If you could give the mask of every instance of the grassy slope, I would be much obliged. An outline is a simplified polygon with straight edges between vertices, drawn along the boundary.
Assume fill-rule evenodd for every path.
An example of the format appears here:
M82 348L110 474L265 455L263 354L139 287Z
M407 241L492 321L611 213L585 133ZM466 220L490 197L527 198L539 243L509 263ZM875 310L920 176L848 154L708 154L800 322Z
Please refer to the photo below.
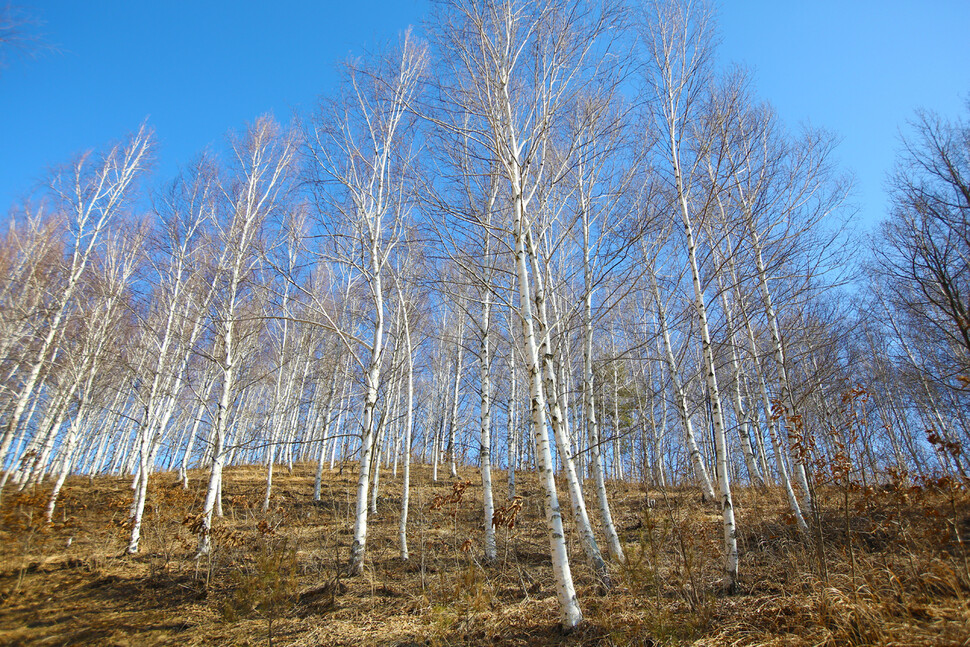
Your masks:
M468 468L460 475L470 483L460 504L432 505L435 497L452 493L450 482L431 483L428 469L414 469L409 564L398 560L399 480L384 472L377 516L372 517L365 575L347 579L337 575L350 547L355 477L350 468L327 476L322 503L313 504L311 466L298 466L291 475L278 470L270 513L261 513L264 471L256 468L232 468L225 473L225 517L216 524L213 556L195 561L190 515L201 507L204 474L194 474L193 488L183 492L172 473L153 477L141 555L122 557L130 492L127 479L69 480L52 527L41 521L46 492L5 492L0 509L0 645L266 645L316 645L726 645L966 644L970 639L967 562L956 535L970 536L970 496L950 483L850 492L847 509L841 491L823 490L822 552L802 545L785 513L781 494L739 490L736 495L741 551L741 593L729 597L719 593L720 527L717 511L701 503L695 490L648 491L634 484L612 483L614 513L628 556L627 565L613 565L615 589L602 592L585 564L574 533L570 534L573 571L587 623L569 636L561 635L538 488L528 474L518 477L524 505L513 530L499 529L499 563L481 564L481 489L477 471ZM494 480L504 492L504 474Z

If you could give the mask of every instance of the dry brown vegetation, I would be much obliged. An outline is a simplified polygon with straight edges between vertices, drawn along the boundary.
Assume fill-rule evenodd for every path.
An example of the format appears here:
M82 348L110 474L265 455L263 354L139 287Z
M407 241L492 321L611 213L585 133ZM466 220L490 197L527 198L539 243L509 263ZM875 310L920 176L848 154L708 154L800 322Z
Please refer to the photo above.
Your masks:
M548 645L970 645L969 569L964 541L970 538L970 495L952 480L850 490L823 489L815 542L800 541L780 493L736 490L742 556L740 592L729 597L720 591L720 520L716 510L700 502L696 489L650 490L630 483L611 483L617 521L628 557L625 565L613 565L614 590L602 591L572 537L572 563L586 622L567 636L557 629L558 613L538 488L528 474L518 478L522 506L512 527L498 531L499 559L495 565L482 563L480 481L473 469L460 474L470 485L457 497L450 481L432 484L425 468L415 469L409 540L411 559L405 563L398 558L397 534L400 490L390 473L371 522L365 575L347 578L339 573L350 548L355 478L349 466L327 478L322 503L313 503L310 466L279 475L270 512L260 512L265 472L256 468L232 468L226 473L224 517L215 525L212 556L196 560L191 514L200 508L202 473L194 474L194 488L184 491L172 473L152 476L142 554L123 557L130 492L128 479L69 480L53 525L42 521L47 492L4 493L0 537L0 644L11 645Z

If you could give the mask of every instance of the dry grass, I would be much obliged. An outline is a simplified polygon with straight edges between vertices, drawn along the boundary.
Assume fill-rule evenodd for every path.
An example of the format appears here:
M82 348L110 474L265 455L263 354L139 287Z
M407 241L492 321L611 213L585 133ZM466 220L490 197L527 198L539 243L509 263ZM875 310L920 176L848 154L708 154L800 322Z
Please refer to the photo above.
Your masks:
M602 592L571 532L572 566L586 622L568 636L561 633L538 488L529 475L520 475L517 488L523 503L515 528L498 530L499 562L482 564L480 480L472 468L460 475L471 484L456 503L450 481L431 484L428 470L415 468L409 541L411 558L406 564L398 559L397 530L400 495L398 481L386 474L376 516L372 517L365 573L349 579L339 574L350 548L355 476L348 470L327 476L322 503L312 502L312 468L299 465L292 474L278 474L271 511L261 513L264 471L239 467L226 471L225 517L217 522L212 556L194 560L195 539L183 521L201 506L203 473L194 474L193 489L183 491L172 474L159 474L152 480L141 555L123 556L130 482L121 479L71 480L65 488L62 505L50 527L41 520L46 492L4 493L0 524L0 645L268 645L411 645L949 645L970 644L967 560L961 540L970 540L970 495L951 482L849 492L821 490L823 551L799 541L780 493L739 490L736 495L742 556L740 593L729 597L720 592L720 518L693 490L649 491L628 483L612 484L614 510L628 559L613 568L615 589Z

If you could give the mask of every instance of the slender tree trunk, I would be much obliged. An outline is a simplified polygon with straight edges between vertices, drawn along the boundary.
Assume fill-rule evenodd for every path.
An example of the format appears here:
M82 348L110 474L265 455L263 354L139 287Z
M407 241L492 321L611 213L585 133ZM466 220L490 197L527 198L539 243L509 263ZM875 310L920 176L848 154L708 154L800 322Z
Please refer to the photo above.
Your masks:
M508 499L512 500L515 496L515 476L517 461L517 453L516 449L518 443L516 429L517 383L517 371L515 359L515 339L511 324L511 311L509 318L510 337L509 358L509 381L510 387L508 403L507 424L507 441L508 445L507 474Z
M743 455L749 477L753 483L759 487L765 487L765 482L758 469L750 439L749 419L741 398L741 379L742 373L735 338L735 332L726 290L720 285L722 292L722 300L729 341L731 348L731 358L734 377L732 387L733 402L737 427Z
M546 402L533 317L526 246L526 227L520 170L516 161L509 165L514 212L513 217L515 268L518 287L523 349L529 376L533 435L539 480L544 492L545 515L558 600L560 604L562 624L567 630L577 626L583 618L574 587L569 564L561 513L554 476L554 467L546 424ZM504 94L509 92L508 86L504 86ZM512 147L516 151L517 145L513 140Z
M590 227L588 210L584 209L583 215L584 268L583 350L584 368L583 390L586 428L591 457L592 472L599 506L600 516L610 553L617 562L624 562L625 558L612 517L606 488L599 429L595 408L593 360L592 342L593 338L592 302L593 293L590 254Z
M456 343L455 376L452 397L448 440L446 450L446 458L449 464L450 478L457 478L456 457L456 447L459 407L459 391L462 369L462 364L464 345L464 323L465 317L459 311Z
M381 363L384 345L384 300L378 242L377 237L372 237L370 253L372 266L369 286L375 311L375 319L371 353L366 375L365 396L362 418L361 440L357 494L357 505L355 517L353 540L348 567L348 574L358 574L362 572L366 548L369 480L374 443L374 416L378 395Z
M401 560L409 560L407 537L407 530L410 490L411 441L412 437L414 413L414 385L413 354L409 318L402 294L399 292L400 306L402 313L402 319L404 331L405 350L407 365L406 410L406 417L403 446L402 500L399 530L399 537L401 549Z
M211 537L212 519L218 499L222 500L220 494L222 473L226 458L225 443L229 412L234 384L235 370L233 350L233 320L229 319L223 339L225 349L223 354L222 390L218 404L217 415L213 431L211 454L210 475L203 510L203 520L199 538L198 555L207 555L211 549Z
M329 386L326 407L326 411L319 451L315 476L313 498L314 502L319 502L321 498L322 476L330 432L333 412L336 399L337 379L340 372L335 364L334 369L334 373Z
M769 287L767 273L763 258L760 239L756 230L753 218L746 204L744 212L757 269L764 310L769 326L773 347L779 390L779 402L787 414L795 415L794 401L789 381L782 341ZM802 455L803 449L793 448L792 455L793 469L800 488L810 509L813 504ZM794 442L801 448L805 446L802 438L794 438ZM793 436L799 432L788 424L789 436ZM778 420L783 420L787 417L783 415ZM742 201L746 200L742 193Z
M694 237L679 159L678 140L675 120L669 123L669 142L678 200L686 238L688 257L694 291L696 313L699 321L707 384L711 402L716 454L716 468L720 490L720 502L723 526L725 562L725 588L733 592L737 586L738 566L738 553L734 510L729 480L726 439L721 396L718 386L712 345Z
M189 438L180 468L180 477L182 481L184 490L189 488L188 468L195 440L197 437L199 427L203 419L207 404L208 399L215 381L214 377L207 376L204 381L202 392L200 397L192 427L189 433Z
M746 318L746 325L752 357L752 363L756 372L766 419L776 464L776 468L798 528L803 537L808 538L809 530L790 479L784 458L784 451L771 412L771 404L757 352L757 347L753 329L750 319Z
M545 292L534 245L529 238L529 250L534 276L535 288L534 299L537 315L539 350L549 412L549 418L556 440L557 452L563 467L575 522L586 555L605 588L612 588L612 583L609 572L593 533L583 493L576 470L571 450L572 443L559 400L551 336L552 332L548 322L545 303Z
M494 511L491 470L491 394L490 371L491 357L489 339L491 312L491 305L487 285L481 288L482 312L479 359L480 371L480 405L481 435L480 456L483 493L485 545L485 560L493 563L497 556L496 550L495 529L492 523Z
M694 467L695 475L700 479L702 495L705 500L715 500L716 496L703 457L696 440L688 407L686 394L678 373L666 321L665 310L660 296L658 283L654 280L653 289L658 312L658 322L665 351L664 355L670 375L670 381L674 392L677 409L684 427L688 448L689 460Z

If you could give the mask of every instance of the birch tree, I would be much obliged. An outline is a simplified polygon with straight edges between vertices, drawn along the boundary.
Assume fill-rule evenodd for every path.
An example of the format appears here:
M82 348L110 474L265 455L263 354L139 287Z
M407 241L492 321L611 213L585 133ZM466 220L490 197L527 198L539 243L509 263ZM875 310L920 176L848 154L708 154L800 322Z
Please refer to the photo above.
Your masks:
M970 282L970 131L967 114L952 119L927 111L919 111L911 122L908 135L903 139L891 181L891 215L881 227L876 245L877 262L872 273L884 283L885 300L895 309L899 335L914 351L915 365L925 379L963 398L970 382L970 314L968 310Z
M134 392L139 401L141 412L136 430L139 456L138 470L133 484L134 496L131 508L131 529L127 551L131 555L138 551L143 513L147 495L148 477L152 469L151 458L176 404L196 342L204 329L208 307L213 296L214 284L206 285L202 274L208 259L207 239L215 208L214 168L207 162L202 160L174 182L169 191L158 198L156 208L160 222L155 248L149 258L154 267L150 275L157 281L140 323L141 358L135 374L142 387Z
M694 296L694 306L699 325L706 383L709 393L716 449L716 469L722 518L725 567L724 587L732 592L737 585L738 555L734 509L729 480L724 414L718 381L707 308L698 258L695 222L698 210L706 209L705 196L699 195L703 190L695 180L704 171L697 167L703 157L709 133L692 131L708 80L710 32L710 16L702 9L693 13L690 4L675 3L668 6L653 5L651 20L645 29L644 38L652 58L648 79L657 104L657 127L664 132L663 147L672 176L674 204L682 223ZM683 167L685 141L694 147L693 166Z
M222 183L221 213L218 222L218 239L221 249L216 260L215 279L219 286L214 309L214 334L218 342L213 359L220 367L219 383L220 391L211 440L210 476L200 524L199 555L208 553L211 547L212 517L220 497L222 472L227 458L227 436L230 415L245 347L240 337L247 329L241 317L255 314L251 308L254 295L256 274L260 260L259 248L265 241L265 225L284 205L288 181L292 175L296 143L291 134L283 133L272 120L263 117L251 126L245 136L233 142L234 168Z
M412 322L413 316L410 312L404 297L404 292L399 288L398 294L399 300L398 306L401 312L402 330L406 367L406 387L405 391L406 413L403 448L402 499L399 526L400 555L402 560L409 560L407 533L410 492L410 475L412 439L414 416L414 350L412 342Z
M508 1L489 3L456 0L440 7L436 37L449 71L441 88L442 99L472 116L472 120L448 125L466 134L499 169L510 209L507 244L513 255L512 270L516 278L522 349L529 378L533 435L540 480L545 496L545 513L563 626L569 630L582 620L567 557L547 427L547 390L537 329L540 313L535 311L534 230L541 196L538 187L561 179L572 158L569 145L553 157L553 131L567 113L581 84L594 75L597 63L603 63L604 38L615 17L607 5L595 4ZM566 452L568 443L558 448Z
M408 132L409 107L415 97L426 63L426 53L409 32L403 36L397 52L363 66L348 66L341 95L313 123L309 136L315 176L319 179L318 189L324 229L331 237L323 254L350 269L363 283L369 296L367 329L359 332L333 328L366 375L361 419L359 469L353 539L347 572L360 573L366 552L369 482L374 442L376 409L385 344L386 293L384 283L391 256L404 230L408 214L408 173L413 161L413 132Z
M74 306L74 298L87 268L98 251L104 235L128 208L136 180L146 167L152 146L152 137L148 128L144 126L122 143L114 146L99 157L90 152L83 155L51 180L50 187L54 208L66 214L69 231L65 253L65 276L63 288L58 291L50 308L45 331L31 358L23 367L24 374L18 394L14 399L0 446L0 465L5 458L10 446L24 421L23 415L38 388L40 375L56 348L56 341L62 330L62 324Z
M82 351L74 380L77 390L77 408L60 446L61 467L49 498L45 513L46 521L51 521L60 490L75 464L77 444L86 424L90 424L98 404L98 386L103 387L105 375L110 375L111 358L106 355L111 348L117 358L117 338L111 339L123 329L118 325L128 298L142 242L144 238L144 231L111 232L106 237L103 254L94 260L98 267L97 293L89 294L79 306L89 327L82 332Z

